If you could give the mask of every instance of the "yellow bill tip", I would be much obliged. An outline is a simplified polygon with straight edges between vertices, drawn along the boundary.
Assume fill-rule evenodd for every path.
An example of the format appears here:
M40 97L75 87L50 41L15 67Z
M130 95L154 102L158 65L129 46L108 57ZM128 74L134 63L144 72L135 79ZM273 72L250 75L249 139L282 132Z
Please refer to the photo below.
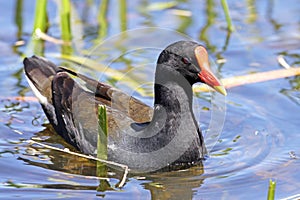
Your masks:
M213 88L218 92L224 95L225 97L227 95L226 88L225 90L224 86L214 86Z

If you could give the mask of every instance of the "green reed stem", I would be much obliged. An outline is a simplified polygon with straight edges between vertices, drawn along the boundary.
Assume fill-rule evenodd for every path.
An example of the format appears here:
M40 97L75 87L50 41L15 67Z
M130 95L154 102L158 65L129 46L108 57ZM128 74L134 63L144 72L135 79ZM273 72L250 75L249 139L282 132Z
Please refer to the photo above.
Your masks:
M226 0L221 0L221 2L225 15L227 23L228 29L231 33L232 32L234 31L234 26L233 26L229 11L228 5Z
M16 4L15 17L15 24L16 24L18 28L17 33L17 38L20 39L21 39L22 34L23 20L22 14L23 8L23 0L17 0Z
M102 105L98 105L98 132L97 151L97 157L98 159L107 160L107 119L106 106ZM106 164L97 161L97 166L96 173L98 177L107 177L107 168ZM97 191L104 191L109 188L110 188L110 184L105 180L101 180L99 186L97 187Z
M47 16L46 8L47 4L47 0L38 0L37 2L36 0L35 17L34 24L34 28L33 32L34 32L38 29L39 29L43 32L46 32L47 26L47 21L48 23Z
M61 3L60 13L61 27L61 32L62 30L61 36L63 40L68 42L71 41L72 37L71 32L71 25L70 21L71 9L70 1L68 0L62 0Z
M120 15L120 19L121 31L126 31L127 27L127 4L126 0L119 0L119 5L120 11L119 9Z
M217 47L212 44L208 34L207 33L208 31L212 26L215 23L216 19L216 14L217 16L215 9L214 11L215 5L215 1L213 0L207 0L206 3L206 19L207 17L205 25L202 29L199 36L199 39L204 42L206 46L211 52L215 52Z
M47 0L38 0L37 2L36 0L35 14L34 23L34 27L32 35L32 45L33 53L36 55L43 55L45 46L44 45L44 40L39 39L37 32L41 32L46 33L48 26L47 7Z
M97 152L97 157L100 159L107 160L107 134L108 130L107 125L107 119L106 106L102 105L99 105L98 110L98 123L99 125L98 129L98 133Z
M62 53L68 55L70 55L73 51L71 45L72 34L71 33L71 21L70 23L71 17L71 7L70 0L61 0L60 3L60 13L61 31L61 36L62 40L66 42L66 44L62 45Z
M257 14L256 5L255 7L256 0L247 0L247 7L249 11L248 17L246 21L250 23L254 23L257 19Z
M106 0L102 0L100 5L98 17L99 25L98 38L101 39L102 39L107 36L107 32L108 26L106 18L107 14L108 2L110 1Z
M268 197L267 199L270 200L274 200L275 198L275 194L276 182L271 180L270 180L269 184Z

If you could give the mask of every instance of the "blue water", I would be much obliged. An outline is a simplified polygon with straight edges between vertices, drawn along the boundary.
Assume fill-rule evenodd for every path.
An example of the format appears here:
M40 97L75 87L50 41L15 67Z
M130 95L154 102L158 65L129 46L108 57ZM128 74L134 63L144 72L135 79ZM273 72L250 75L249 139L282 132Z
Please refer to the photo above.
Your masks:
M195 99L195 112L203 130L207 144L210 148L210 156L203 162L203 166L196 166L189 169L176 171L134 175L130 174L123 189L115 187L122 177L122 171L109 169L109 181L105 183L95 177L96 166L95 162L27 143L30 138L59 148L70 147L53 131L27 83L22 71L22 56L31 56L35 51L31 42L35 3L31 1L23 1L21 29L16 25L16 6L19 1L2 1L0 8L1 17L0 47L1 51L0 66L0 199L58 199L62 198L81 199L94 199L102 197L109 199L266 199L270 179L276 180L276 199L283 198L299 194L300 182L299 163L300 147L299 132L300 108L299 77L293 77L229 88L227 97L221 101L224 116L224 125L220 124L222 131L218 138L214 140L210 134L209 126L213 111L210 98L220 98L207 93ZM222 78L273 70L282 69L277 60L277 55L283 55L287 62L294 67L299 67L300 50L300 36L299 21L300 5L296 0L280 1L228 1L231 14L236 31L231 34L227 42L226 20L219 1L178 1L176 6L168 9L146 10L148 6L161 1L134 1L127 2L127 23L122 22L119 15L119 1L110 1L108 5L107 19L108 23L107 36L108 41L123 30L125 24L126 29L157 27L171 31L175 30L207 46L212 60L216 63L223 59L226 63L214 65ZM119 58L112 63L112 67L148 81L152 81L153 64L159 51L155 48L127 53L137 44L127 38L124 49L114 46L99 52L94 52L92 56L104 63L113 58ZM72 19L74 55L81 56L91 54L98 44L95 40L98 36L97 17L98 8L101 1L94 2L72 1L73 11ZM59 64L64 64L93 76L100 76L70 61L60 59L61 46L50 42L45 42L45 56ZM50 23L48 34L53 37L60 38L59 18L58 7L54 1L49 1L47 6ZM156 46L173 39L163 31L158 36L150 32L145 33L147 40L138 42ZM153 103L151 97L143 97L129 87L102 77L110 83L128 91L149 104ZM23 41L24 45L14 47L16 41ZM99 183L104 189L98 189ZM21 95L27 99L20 99ZM209 21L207 13L211 16Z

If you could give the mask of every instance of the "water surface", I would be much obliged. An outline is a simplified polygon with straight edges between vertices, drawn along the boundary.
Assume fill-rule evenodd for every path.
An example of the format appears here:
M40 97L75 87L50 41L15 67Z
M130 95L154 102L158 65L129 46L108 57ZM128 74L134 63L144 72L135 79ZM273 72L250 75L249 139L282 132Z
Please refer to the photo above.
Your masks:
M22 56L30 56L36 52L31 45L31 35L34 19L34 3L30 1L2 1L0 11L4 17L0 18L1 31L0 36L1 55L0 60L0 167L0 199L58 199L62 198L83 199L95 199L101 197L109 199L266 199L269 179L277 181L276 198L283 198L298 194L300 186L299 159L299 134L300 108L299 77L293 77L237 87L229 89L225 102L226 108L225 120L221 135L212 146L209 157L200 165L183 170L136 175L130 174L123 188L116 188L122 176L122 171L109 168L109 182L95 177L96 169L95 162L28 143L27 140L32 139L60 148L72 148L67 144L53 131L27 83L22 70ZM278 69L282 68L277 61L277 55L283 55L287 62L294 67L299 67L300 59L300 26L299 22L300 4L295 0L281 1L277 0L261 1L228 1L236 32L228 34L224 15L219 1L173 1L175 6L167 9L161 9L153 6L154 1L133 1L127 2L126 19L119 12L121 8L117 1L109 1L107 16L108 26L106 34L107 39L125 30L153 26L178 31L207 46L213 61L226 60L216 65L216 69L222 77L228 77ZM82 56L95 47L99 38L97 16L99 2L74 1L72 4L74 13L73 18L74 55ZM111 48L104 52L98 52L103 62L112 58L118 58L111 66L121 71L133 69L132 74L152 79L149 75L153 70L151 66L157 57L158 49L131 52L120 57L120 52L128 52L129 45L122 48ZM196 95L194 109L208 144L211 139L208 135L212 109L210 102L211 93ZM87 74L96 75L72 62L58 58L61 52L61 46L45 41L44 56L59 64L63 64L78 69ZM48 9L50 24L48 34L60 39L58 8L55 1L48 1ZM123 89L128 89L123 85L105 77L105 80ZM142 97L137 91L133 94L151 104L151 97ZM25 45L15 46L16 41L23 41ZM149 33L149 40L158 41L163 38L151 38ZM21 10L16 6L22 3ZM27 97L23 101L20 97ZM144 68L139 67L146 64Z

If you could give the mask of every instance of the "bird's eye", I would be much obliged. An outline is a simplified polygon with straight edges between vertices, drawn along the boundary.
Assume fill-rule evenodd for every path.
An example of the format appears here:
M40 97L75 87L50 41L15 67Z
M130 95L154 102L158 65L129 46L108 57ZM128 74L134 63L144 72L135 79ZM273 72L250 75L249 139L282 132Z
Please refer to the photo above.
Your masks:
M188 58L183 57L182 60L182 62L186 64L190 64L190 62Z

